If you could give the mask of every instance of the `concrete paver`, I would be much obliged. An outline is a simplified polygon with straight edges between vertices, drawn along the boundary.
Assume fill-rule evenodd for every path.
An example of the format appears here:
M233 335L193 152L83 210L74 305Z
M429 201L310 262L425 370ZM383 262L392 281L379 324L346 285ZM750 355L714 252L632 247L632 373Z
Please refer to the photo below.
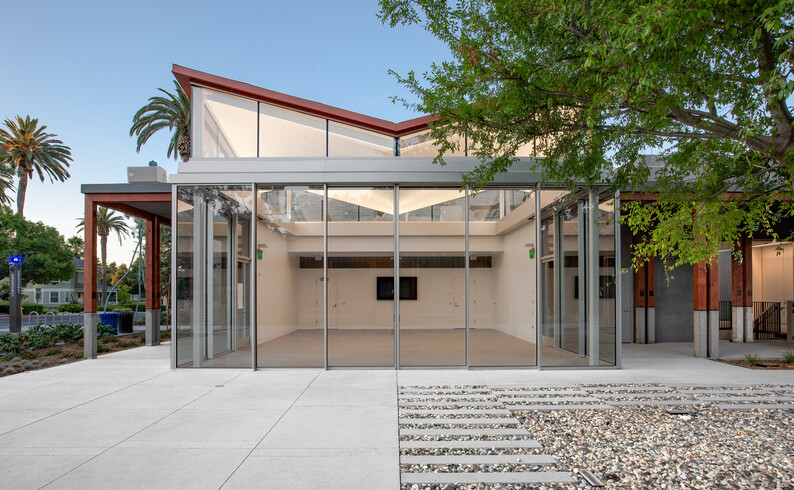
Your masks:
M671 386L697 400L742 394L759 396L759 391L747 392L747 384L794 385L794 371L765 371L751 370L692 357L692 344L624 345L623 369L576 370L516 369L494 370L435 369L431 370L336 370L299 369L252 371L244 369L169 370L169 344L133 349L67 365L0 378L0 486L11 488L247 488L398 488L400 480L397 386L500 386L499 400L510 401L511 387L525 388L518 395L542 399L548 396L592 395L603 390L581 384L627 383L660 384L657 390L622 386L627 392L669 392ZM417 390L417 402L402 402L402 406L492 406L497 398L443 396ZM722 353L739 358L749 351L766 358L794 348L791 344L721 344ZM768 388L769 401L794 395L792 388ZM724 405L726 409L748 409L747 397L736 397L736 403ZM540 472L538 478L558 479L566 476ZM519 442L533 448L537 443L528 439ZM787 409L790 404L767 404ZM430 396L456 400L443 402Z

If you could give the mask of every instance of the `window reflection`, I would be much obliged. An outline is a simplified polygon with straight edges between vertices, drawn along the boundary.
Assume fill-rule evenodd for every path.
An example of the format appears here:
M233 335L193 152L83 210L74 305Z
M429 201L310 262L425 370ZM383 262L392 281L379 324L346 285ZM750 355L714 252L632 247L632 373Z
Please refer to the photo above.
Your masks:
M391 137L334 122L329 122L328 145L328 156L394 156L395 140Z
M326 119L314 117L266 104L260 102L259 111L259 157L324 157L326 153Z

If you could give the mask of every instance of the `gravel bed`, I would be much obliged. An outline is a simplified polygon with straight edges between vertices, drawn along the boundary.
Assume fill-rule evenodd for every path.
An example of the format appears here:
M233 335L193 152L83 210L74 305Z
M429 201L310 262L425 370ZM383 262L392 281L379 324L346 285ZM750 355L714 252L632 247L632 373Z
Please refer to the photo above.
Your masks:
M462 403L461 398L451 398L439 396L431 399L435 403ZM473 401L492 402L497 405L500 402L491 395L484 395L481 397L472 397L467 401ZM428 402L428 398L417 398L409 396L403 396L399 398L399 402Z
M590 470L609 487L646 488L794 488L794 418L789 410L753 410L736 412L709 407L700 408L693 416L667 415L668 407L631 406L607 412L584 410L561 412L519 412L515 413L541 444L545 453L558 457L557 470L564 471Z

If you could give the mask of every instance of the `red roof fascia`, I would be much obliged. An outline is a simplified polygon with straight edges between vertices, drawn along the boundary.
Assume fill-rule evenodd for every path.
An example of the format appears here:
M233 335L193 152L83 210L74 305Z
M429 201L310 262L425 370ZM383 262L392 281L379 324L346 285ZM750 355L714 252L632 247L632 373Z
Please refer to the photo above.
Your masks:
M191 97L191 83L212 88L284 107L328 119L368 129L396 137L426 129L430 122L437 120L437 116L429 115L397 123L384 120L304 99L277 92L234 80L220 77L174 64L172 68L172 73L187 95Z

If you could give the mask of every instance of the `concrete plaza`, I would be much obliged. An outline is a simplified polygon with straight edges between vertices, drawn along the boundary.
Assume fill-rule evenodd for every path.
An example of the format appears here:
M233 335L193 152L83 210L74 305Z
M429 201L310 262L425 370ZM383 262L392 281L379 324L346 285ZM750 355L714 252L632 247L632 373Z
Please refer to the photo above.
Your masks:
M305 369L252 371L236 369L169 370L169 346L143 347L53 368L0 378L0 488L392 488L399 488L398 385L501 385L566 386L582 383L672 383L682 385L794 384L794 371L752 370L692 357L692 344L623 345L623 370L330 370ZM740 357L749 352L773 359L794 346L782 343L734 344L721 342L724 357Z

